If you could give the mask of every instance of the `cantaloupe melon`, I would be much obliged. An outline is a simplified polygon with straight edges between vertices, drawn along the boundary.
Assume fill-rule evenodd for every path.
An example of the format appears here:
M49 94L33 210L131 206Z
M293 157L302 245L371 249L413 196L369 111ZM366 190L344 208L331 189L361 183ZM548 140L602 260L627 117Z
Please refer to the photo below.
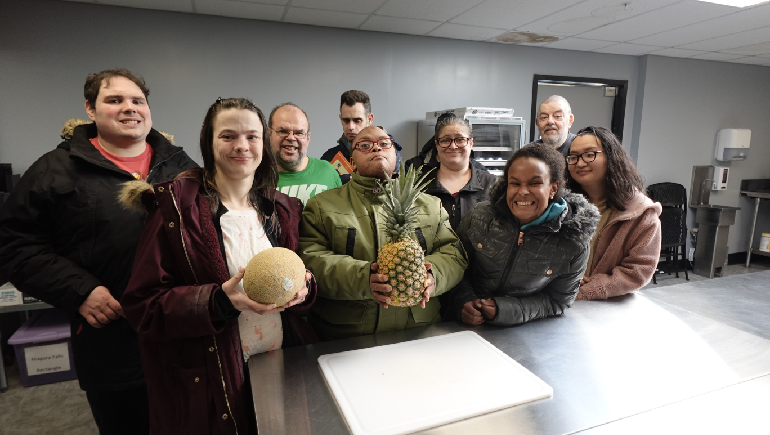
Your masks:
M257 302L265 304L274 304L281 306L292 300L305 284L305 266L297 254L287 248L275 247L264 250L252 258L245 269L243 280L243 287L248 297Z

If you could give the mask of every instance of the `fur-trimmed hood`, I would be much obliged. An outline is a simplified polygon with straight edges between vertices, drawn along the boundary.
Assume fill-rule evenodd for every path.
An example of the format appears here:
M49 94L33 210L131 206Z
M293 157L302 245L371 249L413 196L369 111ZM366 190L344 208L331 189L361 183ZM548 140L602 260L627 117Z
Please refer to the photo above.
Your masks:
M139 180L134 180L123 183L118 194L118 199L125 209L143 213L152 210L155 206L155 202L153 186L145 181Z
M92 123L93 121L77 118L69 118L64 124L61 131L60 136L63 140L71 140L74 134L74 129L78 126ZM167 139L170 144L174 145L174 135L172 135L162 131L157 131Z
M573 193L568 190L560 188L555 198L561 197L566 201L568 206L560 216L542 224L562 233L570 239L585 243L589 242L594 233L600 217L599 210L582 195ZM490 201L497 212L512 215L505 200L507 188L507 179L500 177L490 189L489 193Z

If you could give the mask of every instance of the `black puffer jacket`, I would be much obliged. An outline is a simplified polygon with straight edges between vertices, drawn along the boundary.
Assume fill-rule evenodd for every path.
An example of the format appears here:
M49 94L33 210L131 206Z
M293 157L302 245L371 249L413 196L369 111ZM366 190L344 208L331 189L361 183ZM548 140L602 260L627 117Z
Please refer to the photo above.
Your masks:
M542 224L528 227L522 231L522 244L518 245L520 225L505 201L506 189L506 180L501 179L490 190L490 201L479 204L462 221L457 232L469 257L469 265L464 278L451 292L452 296L448 316L458 320L464 303L481 298L494 298L498 308L497 317L486 322L496 325L504 326L522 323L545 317L562 314L573 302L578 292L579 283L585 269L589 253L589 244L599 218L598 210L581 195L566 193L563 197L568 205L561 215Z
M144 382L139 354L138 337L125 319L121 318L99 329L91 327L78 312L79 307L94 288L101 285L109 289L115 299L120 300L129 278L137 244L144 224L145 214L124 209L116 197L122 183L134 179L130 173L120 169L104 157L88 140L98 135L94 123L77 126L63 135L64 141L54 150L45 154L27 170L0 212L0 274L8 279L20 290L65 311L70 317L75 364L81 388L98 390L131 388ZM152 130L146 139L153 149L148 182L157 182L172 179L180 172L197 166L181 148L174 146L156 130Z

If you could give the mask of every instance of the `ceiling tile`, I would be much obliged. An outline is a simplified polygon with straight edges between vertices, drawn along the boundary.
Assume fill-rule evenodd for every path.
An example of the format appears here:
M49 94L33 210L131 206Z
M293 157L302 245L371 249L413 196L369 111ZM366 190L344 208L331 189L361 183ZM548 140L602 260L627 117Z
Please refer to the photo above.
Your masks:
M678 46L680 48L710 51L723 51L765 42L770 41L770 27L761 28L737 33L707 40Z
M728 62L746 64L770 66L770 59L766 58L756 57L746 57L728 61Z
M373 15L362 25L360 26L360 30L387 32L420 35L424 35L442 24L440 22L423 20L393 17L389 17Z
M508 31L505 29L497 29L493 28L472 26L450 23L445 23L434 30L427 34L427 36L443 37L446 38L485 41Z
M373 12L388 0L292 0L291 6L325 10L330 10L355 13L362 13L369 14Z
M692 1L684 1L624 20L618 21L603 27L580 34L581 37L592 39L619 41L627 41L634 40L661 32L678 28L687 25L707 20L735 10L735 8L708 3L703 3Z
M280 21L285 9L285 6L261 4L248 2L225 0L195 0L195 9L197 13L209 15L214 15L250 19L254 19L274 21Z
M334 11L327 11L293 7L290 6L285 18L286 22L328 27L345 28L357 28L369 15Z
M593 50L594 52L616 54L628 55L632 55L636 56L650 53L652 51L656 51L662 49L662 47L649 46L625 43L618 44L599 49Z
M444 22L453 18L482 2L484 0L390 0L381 8L375 14L397 17L438 21Z
M643 2L629 2L625 4L616 0L589 0L549 14L541 19L517 28L517 30L536 32L548 32L563 35L572 35L588 31L615 21L629 18L671 4L670 0L647 0Z
M135 8L150 9L174 11L187 12L193 12L192 0L99 0L99 4L118 6L123 6Z
M634 43L667 46L679 46L731 34L767 26L770 21L770 4L761 6L705 21L630 41Z
M578 3L583 0L547 0L529 1L487 0L449 21L454 23L486 27L513 29L535 21L574 4Z
M736 59L744 56L740 55L736 55L724 53L705 53L700 55L696 55L691 58L696 59L707 60L720 61L726 61Z
M735 54L750 55L754 55L765 54L770 53L770 41L738 47L731 49L722 51Z
M700 54L704 54L704 51L690 50L681 49L675 48L666 48L664 49L650 52L647 54L654 55L673 57L688 58Z
M572 37L568 37L548 44L544 47L551 48L590 51L616 44L616 42L601 41Z

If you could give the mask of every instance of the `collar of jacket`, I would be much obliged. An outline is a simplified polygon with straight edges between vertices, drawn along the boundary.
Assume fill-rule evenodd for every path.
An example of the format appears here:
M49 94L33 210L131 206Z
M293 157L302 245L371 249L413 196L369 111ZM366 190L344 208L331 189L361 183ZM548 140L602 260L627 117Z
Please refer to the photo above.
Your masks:
M97 136L97 129L95 123L88 123L75 127L71 139L65 140L57 146L70 152L71 156L76 156L92 163L112 169L116 167L104 157L90 142L91 139ZM153 168L157 162L164 161L183 149L173 145L161 134L152 128L145 141L149 143L153 150L153 154L150 168Z
M375 178L362 176L358 174L354 173L351 178L351 181L345 185L347 185L356 192L364 196L368 199L372 200L385 194L385 190L380 185L385 181ZM398 174L393 174L395 178Z
M647 209L652 208L654 209L659 217L662 212L662 207L660 203L653 202L650 198L637 190L635 190L634 196L628 204L626 204L626 210L622 211L616 210L613 215L608 225L615 222L635 219L647 211Z
M563 233L565 237L583 244L588 243L593 235L600 216L597 208L591 204L580 194L574 194L565 189L565 193L562 198L566 201L567 206L560 216L542 224L527 228L527 231L537 230ZM497 201L492 202L496 213L505 218L510 219L519 227L518 221L512 213L506 202L506 196L498 196Z
M460 191L464 191L475 192L484 190L484 187L481 183L478 173L479 169L473 166L470 162L469 166L471 170L471 178L469 181ZM433 169L433 172L429 176L433 178L427 187L425 192L429 194L432 192L442 192L449 193L437 179L438 167L431 165L425 168L428 170Z

